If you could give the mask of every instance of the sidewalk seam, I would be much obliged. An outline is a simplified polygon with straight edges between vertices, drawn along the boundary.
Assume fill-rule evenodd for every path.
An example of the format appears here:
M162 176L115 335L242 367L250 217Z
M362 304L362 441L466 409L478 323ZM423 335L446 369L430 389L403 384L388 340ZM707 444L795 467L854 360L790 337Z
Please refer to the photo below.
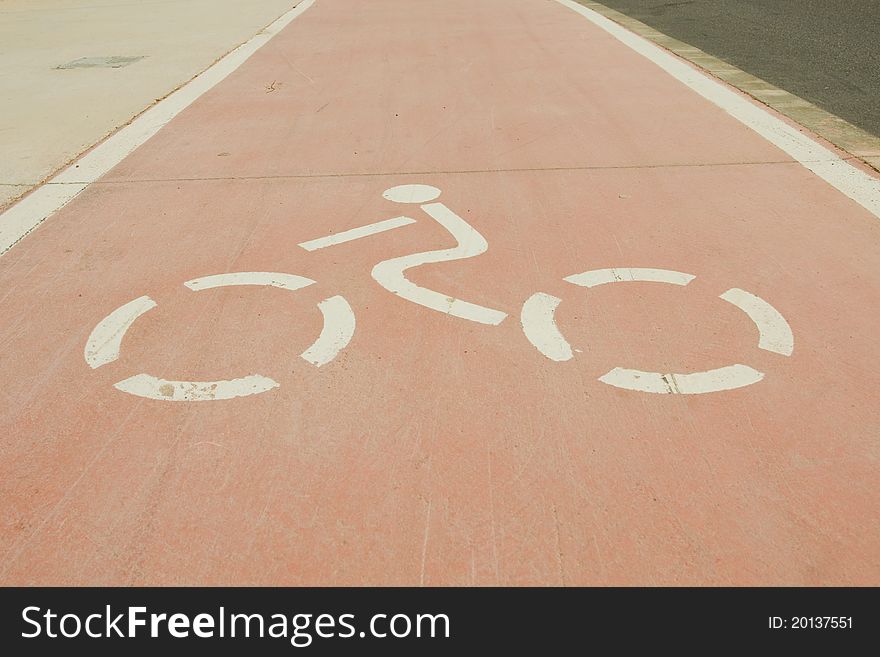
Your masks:
M271 180L360 177L455 175L530 172L558 172L571 171L634 170L725 167L775 165L794 165L801 166L800 162L793 160L767 160L769 161L704 163L694 164L682 163L643 165L599 165L478 169L366 172L256 175L156 178L105 180L98 180L89 184L102 185L137 184L143 183L219 181L238 180ZM82 181L47 182L50 185L65 185L86 184ZM817 164L840 161L840 160L816 160L807 162Z

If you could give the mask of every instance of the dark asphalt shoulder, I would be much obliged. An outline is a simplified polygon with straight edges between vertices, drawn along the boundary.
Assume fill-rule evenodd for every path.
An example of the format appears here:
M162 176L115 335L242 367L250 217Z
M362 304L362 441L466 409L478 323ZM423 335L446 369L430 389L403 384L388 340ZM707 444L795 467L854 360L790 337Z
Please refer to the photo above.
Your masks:
M696 0L671 2L662 0L599 0L605 5L638 20L663 33L692 45L776 86L797 95L875 135L880 135L880 27L880 0Z

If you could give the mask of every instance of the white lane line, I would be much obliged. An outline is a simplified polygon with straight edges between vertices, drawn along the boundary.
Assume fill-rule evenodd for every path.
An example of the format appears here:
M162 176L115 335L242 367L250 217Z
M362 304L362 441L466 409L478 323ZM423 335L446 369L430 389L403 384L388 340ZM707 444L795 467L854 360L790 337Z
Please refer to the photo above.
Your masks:
M407 279L404 273L407 269L426 264L464 259L480 255L488 249L488 243L478 231L450 210L443 203L429 203L420 207L447 230L456 240L458 244L455 248L418 253L399 257L381 262L372 269L372 276L381 286L405 299L443 313L483 324L497 325L507 317L507 313L471 303L419 286Z
M272 272L234 272L207 276L188 281L183 284L190 289L196 291L220 287L253 285L254 286L269 286L294 291L312 285L316 281L304 277L291 274Z
M212 381L180 381L166 380L147 374L138 374L115 384L114 387L121 391L140 397L165 401L199 401L224 400L262 393L280 386L275 380L259 375L252 375L230 380Z
M815 174L869 211L880 219L880 180L851 165L834 153L764 109L728 88L724 84L697 70L687 63L598 13L570 0L556 0L565 6L580 14L630 48L648 59L679 81L720 108L782 150Z
M755 324L759 332L759 348L786 356L793 354L794 340L792 329L782 314L770 304L759 297L739 288L733 288L720 295L720 298L734 305L746 313Z
M314 0L303 0L249 40L232 51L180 88L143 113L49 181L0 215L0 256L46 219L61 208L93 182L105 174L154 135L184 109L234 71L292 21L314 4Z
M119 356L122 339L127 331L136 319L158 305L148 296L142 296L119 307L98 323L91 333L84 348L84 357L88 365L94 369L116 360Z
M701 394L741 388L761 381L765 375L748 366L737 364L701 372L679 374L675 373L665 374L620 368L615 368L598 379L602 382L619 388L649 393L666 394Z
M405 216L398 217L355 228L324 237L300 243L297 245L310 252L316 250L351 241L411 224L416 222L416 220Z
M46 185L30 194L0 215L0 257L45 219L81 192L87 187L86 183L63 185Z
M332 361L342 349L348 345L354 334L356 323L355 316L348 302L342 297L337 295L317 304L323 315L324 323L321 333L315 342L301 354L301 358L314 365L320 367Z
M554 361L561 362L570 360L573 356L572 349L570 345L559 330L555 322L554 314L562 299L541 292L533 294L524 304L521 313L521 325L528 340L545 356Z
M608 283L637 281L666 283L684 286L694 279L694 275L671 270L646 268L610 268L588 271L566 277L562 280L581 286L589 288Z

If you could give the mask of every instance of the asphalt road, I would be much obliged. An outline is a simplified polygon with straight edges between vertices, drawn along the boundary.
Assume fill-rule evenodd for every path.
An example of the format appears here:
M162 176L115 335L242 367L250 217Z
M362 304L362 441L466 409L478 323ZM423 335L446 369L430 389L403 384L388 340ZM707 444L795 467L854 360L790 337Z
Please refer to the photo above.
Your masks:
M876 135L880 133L880 0L702 0L679 1L657 0L600 0L603 4L628 15L668 35L695 46L781 88L798 95L823 108Z

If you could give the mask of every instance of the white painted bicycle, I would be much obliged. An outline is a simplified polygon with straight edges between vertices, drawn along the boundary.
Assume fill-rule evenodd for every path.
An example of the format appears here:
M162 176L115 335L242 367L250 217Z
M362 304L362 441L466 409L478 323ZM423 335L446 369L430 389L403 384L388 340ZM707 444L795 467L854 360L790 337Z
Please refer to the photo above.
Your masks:
M382 261L372 268L372 277L385 289L409 301L461 319L495 326L507 319L508 313L458 299L443 293L416 285L406 277L406 271L417 266L476 257L488 249L488 241L473 227L437 199L442 191L429 185L407 184L385 190L384 198L395 203L416 205L451 234L458 244L453 248L422 252ZM616 367L599 378L602 383L634 391L671 394L699 394L735 389L759 382L765 375L746 365L734 364L710 370L681 373L664 373ZM207 381L166 380L143 372L116 383L114 388L127 393L156 400L179 401L222 400L265 392L280 385L271 378L257 374L227 380ZM548 359L559 362L573 359L573 348L559 330L553 317L562 299L539 291L526 300L521 311L521 325L528 340ZM97 324L85 346L84 357L90 367L97 368L117 360L125 333L139 317L157 305L149 296L142 296L117 308ZM788 357L793 351L793 334L787 321L773 306L752 293L732 287L719 297L740 309L755 323L759 333L758 348ZM300 356L317 368L328 364L348 345L356 329L355 315L344 297L336 295L318 303L325 324L318 338ZM696 276L667 269L635 268L615 268L584 271L564 278L568 283L587 288L619 282L642 281L687 286ZM219 274L189 280L183 284L192 291L232 286L269 286L294 291L314 284L315 280L292 274L272 272L236 272ZM413 217L401 216L298 244L307 251L322 249L414 223Z

